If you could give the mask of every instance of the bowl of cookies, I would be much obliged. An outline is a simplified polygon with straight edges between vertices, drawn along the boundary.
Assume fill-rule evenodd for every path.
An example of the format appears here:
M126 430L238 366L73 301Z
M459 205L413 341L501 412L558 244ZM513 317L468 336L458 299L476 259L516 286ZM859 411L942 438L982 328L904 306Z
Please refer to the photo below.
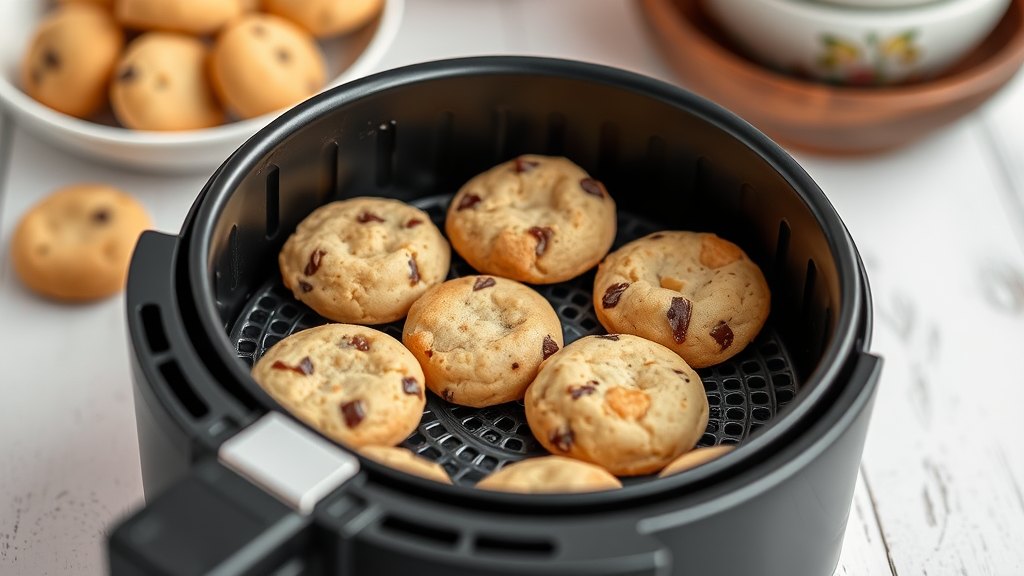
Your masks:
M129 276L127 301L147 508L123 523L110 536L111 566L140 570L168 554L145 531L152 525L183 526L173 557L192 566L297 550L304 563L339 557L351 574L655 574L677 558L700 574L823 574L835 569L881 363L864 349L870 337L870 297L855 245L822 191L783 149L719 106L669 84L603 66L543 58L491 57L434 62L393 70L330 90L282 115L235 152L208 183L179 236L148 232L140 238ZM220 529L235 534L272 530L276 543L255 545L246 539L200 538L214 508L200 494L247 494L230 501L240 524ZM741 555L716 552L742 542L758 542ZM310 544L308 528L329 536Z
M394 41L403 14L404 0L317 1L308 2L229 0L62 0L53 5L45 0L0 4L0 101L11 111L17 123L49 143L90 159L138 170L164 172L210 172L228 154L284 110L321 91L369 73Z

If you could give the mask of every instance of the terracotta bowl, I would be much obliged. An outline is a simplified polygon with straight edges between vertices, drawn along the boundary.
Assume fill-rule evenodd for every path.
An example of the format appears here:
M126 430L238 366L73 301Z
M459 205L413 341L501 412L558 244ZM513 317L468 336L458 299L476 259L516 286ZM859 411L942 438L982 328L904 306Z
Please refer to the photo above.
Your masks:
M783 145L822 153L845 154L871 153L906 145L974 110L1011 79L1024 63L1024 0L1014 0L997 27L982 44L942 76L926 82L895 87L871 88L833 86L781 75L747 60L705 13L699 0L641 0L643 11L665 57L688 88L732 110Z

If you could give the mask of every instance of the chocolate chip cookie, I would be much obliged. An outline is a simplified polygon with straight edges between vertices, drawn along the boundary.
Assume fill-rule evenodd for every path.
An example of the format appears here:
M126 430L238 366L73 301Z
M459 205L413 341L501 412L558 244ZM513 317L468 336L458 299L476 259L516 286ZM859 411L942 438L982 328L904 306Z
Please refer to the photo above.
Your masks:
M406 473L446 484L452 484L451 480L441 465L417 456L409 450L404 448L388 446L367 446L359 449L359 454L384 465Z
M401 201L382 198L361 197L327 204L317 209L304 219L285 243L279 256L279 264L284 284L300 300L325 317L340 322L364 324L379 324L397 320L405 316L414 302L431 287L444 281L448 272L451 254L448 243L426 213Z
M325 85L327 70L323 53L311 35L291 21L270 14L248 13L231 23L218 35L210 61L210 73L215 91L228 110L242 118L251 118L292 106L316 94Z
M484 407L520 399L534 378L541 363L559 350L563 344L562 330L556 313L545 298L530 288L512 280L493 276L467 276L446 282L427 291L411 308L403 331L403 342L424 368L428 388L449 402L476 407Z
M150 32L140 36L131 42L118 65L110 90L111 104L116 117L125 127L141 130L186 130L207 128L222 124L226 117L216 99L207 75L208 48L199 38L174 33Z
M521 493L568 493L601 491L621 488L622 484L618 479L600 466L561 456L548 456L524 460L508 465L480 481L475 487L486 490Z
M270 396L295 416L329 438L355 449L372 445L393 446L405 439L418 425L425 405L425 393L423 372L413 356L394 338L368 327L340 324L328 324L296 333L282 340L265 353L252 370L252 377Z
M21 69L21 85L26 94L47 106L68 115L85 118L97 112L107 101L107 87L124 44L124 34L108 10L95 4L70 3L59 6L45 17L36 30L25 54Z
M637 475L653 473L663 468L676 457L692 448L704 432L709 416L709 407L700 378L677 354L658 344L627 333L585 337L571 344L545 362L527 392L524 401L527 420L537 440L553 454L567 456L596 464L617 475Z
M634 334L669 347L695 368L710 366L724 361L738 353L757 336L766 321L770 308L770 293L762 272L739 247L713 234L678 231L656 232L630 243L611 254L599 266L594 285L593 299L598 319L607 331Z
M38 293L61 300L80 301L99 299L120 292L124 287L132 254L138 238L144 230L151 227L151 220L143 207L131 196L110 186L98 184L85 184L63 188L51 194L23 216L14 234L11 247L11 258L15 271L25 284Z
M606 255L614 240L616 229L616 206L605 187L568 159L533 155L526 155L497 166L473 178L462 187L453 199L447 214L446 230L455 250L478 271L536 284L556 283L576 277L595 265Z
M717 445L712 447L697 448L685 453L674 460L659 473L658 477L662 478L683 472L700 466L720 457L733 450L735 446L727 445Z

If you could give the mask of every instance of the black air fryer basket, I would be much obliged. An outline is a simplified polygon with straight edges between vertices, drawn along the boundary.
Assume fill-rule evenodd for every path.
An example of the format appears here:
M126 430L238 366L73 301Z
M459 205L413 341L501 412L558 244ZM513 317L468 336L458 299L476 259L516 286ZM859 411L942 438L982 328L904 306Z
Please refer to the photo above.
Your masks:
M549 59L494 57L435 62L386 72L332 90L291 110L245 144L212 176L177 236L144 233L133 258L128 289L128 315L133 347L136 409L147 506L110 535L111 572L119 576L142 574L393 575L573 575L829 576L838 562L881 361L865 352L871 333L869 291L856 248L837 214L812 180L782 149L737 117L710 102L662 82L606 67ZM324 202L364 195L392 197L421 206L441 225L452 194L473 175L526 152L566 156L605 183L620 210L617 246L661 228L712 231L739 244L763 270L772 288L771 318L755 342L727 363L699 371L710 403L710 423L699 445L739 444L736 450L706 465L669 478L632 477L621 490L588 494L520 495L475 490L474 483L509 462L544 453L526 425L521 402L480 409L451 405L430 393L420 427L402 445L443 465L455 481L452 487L413 477L361 458L342 479L298 509L254 474L227 462L225 448L272 419L311 436L295 419L265 416L284 411L249 378L249 369L265 350L292 332L326 322L282 288L276 254L299 221ZM563 323L565 342L604 331L592 312L593 271L573 281L536 288L552 302ZM474 272L453 253L452 277ZM271 460L272 474L291 472L291 465ZM401 322L380 328L400 338Z

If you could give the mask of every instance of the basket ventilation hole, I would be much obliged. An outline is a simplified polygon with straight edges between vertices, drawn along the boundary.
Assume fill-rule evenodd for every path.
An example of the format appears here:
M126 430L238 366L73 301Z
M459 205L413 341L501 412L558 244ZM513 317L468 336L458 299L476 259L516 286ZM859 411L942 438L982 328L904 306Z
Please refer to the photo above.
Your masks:
M809 258L807 265L803 295L803 299L801 311L801 317L806 322L810 320L814 297L813 299L816 280L816 266L813 260Z
M423 539L442 544L453 546L458 539L458 534L457 532L436 527L428 526L395 517L396 516L388 516L383 522L381 526L387 531L398 534L417 539Z
M475 545L477 551L483 553L499 553L545 555L549 555L553 553L555 548L553 543L549 541L533 540L535 541L515 540L482 536L477 538Z
M200 418L206 415L209 410L205 403L198 397L193 389L186 379L179 366L173 359L160 365L159 370L171 391L178 399L181 405L195 418Z
M321 155L321 163L323 171L321 185L321 194L322 198L330 198L337 192L338 186L339 150L339 144L335 141L331 141L324 145Z
M788 253L791 235L791 228L787 221L784 219L780 221L775 258L775 283L774 290L778 290L785 273L786 261L788 257Z
M229 234L230 270L230 288L232 291L236 289L238 285L240 277L240 253L238 237L238 229L237 225L233 225Z
M565 114L556 112L550 114L548 119L547 136L547 143L545 149L546 155L557 156L564 155L567 121Z
M382 123L377 129L376 148L377 186L382 188L390 186L393 180L395 159L395 153L397 137L397 125L396 121L392 120L390 122Z
M598 161L597 172L602 179L608 178L618 161L620 138L620 130L618 125L612 122L604 122L600 127L598 147Z
M266 179L266 237L270 239L275 237L279 229L280 219L280 169L276 166L271 166L268 171Z
M158 353L163 352L169 349L169 343L165 333L160 313L160 308L154 304L147 304L141 308L140 315L143 329L146 335L147 342L152 353Z
M504 160L507 146L509 117L509 110L504 107L499 107L494 110L492 118L492 122L494 133L494 158L495 162L500 162Z

